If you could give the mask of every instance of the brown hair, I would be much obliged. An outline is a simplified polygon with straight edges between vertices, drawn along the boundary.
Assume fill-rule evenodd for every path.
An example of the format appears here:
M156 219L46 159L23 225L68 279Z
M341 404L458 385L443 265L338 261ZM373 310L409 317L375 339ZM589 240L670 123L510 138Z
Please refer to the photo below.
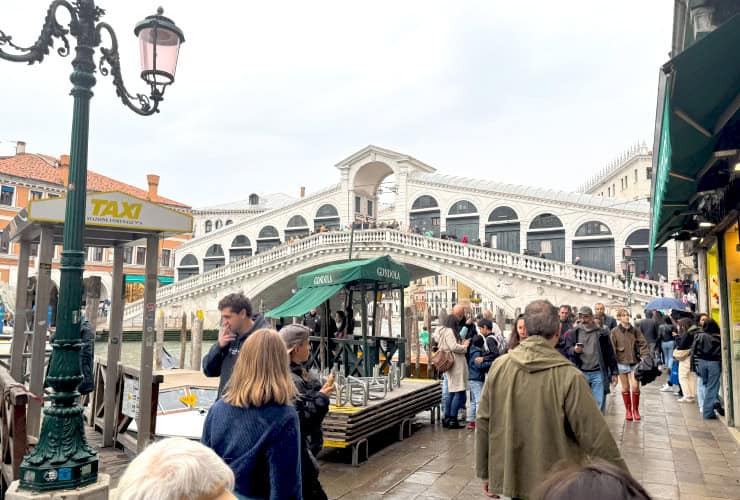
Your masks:
M220 300L218 304L218 310L220 311L227 307L231 309L232 313L239 314L242 310L246 310L247 317L251 318L253 311L251 301L241 292L233 293L227 295Z
M524 315L520 314L513 323L512 330L509 337L508 348L507 350L510 351L517 347L520 344L521 340L518 333L517 328L517 324L519 320L524 321Z
M694 322L691 319L687 318L682 318L678 320L678 326L679 330L686 332L693 326L694 326Z
M602 461L594 461L593 463L575 466L564 463L555 466L547 478L537 489L532 496L531 500L652 500L644 488L627 472L609 463Z
M223 397L224 401L234 406L243 407L259 407L266 404L273 403L281 405L289 404L293 399L296 390L289 368L289 359L285 344L276 330L266 329L260 329L250 335L244 343Z

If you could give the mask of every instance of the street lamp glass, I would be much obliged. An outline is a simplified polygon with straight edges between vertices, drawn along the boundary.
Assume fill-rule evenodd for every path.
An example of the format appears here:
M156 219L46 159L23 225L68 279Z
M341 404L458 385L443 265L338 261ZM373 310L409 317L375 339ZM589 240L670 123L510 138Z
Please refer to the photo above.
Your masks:
M629 263L629 270L632 275L634 275L636 271L636 264L634 260L631 260Z
M632 254L632 250L631 246L625 246L623 249L623 253L624 257L628 259L631 258Z
M623 273L626 273L628 269L628 263L626 260L622 260L621 263L621 269Z
M157 15L149 16L135 27L134 33L139 37L141 64L142 69L141 78L162 94L166 86L174 82L180 44L184 42L184 36L181 30L169 19L161 15L164 11L160 8Z

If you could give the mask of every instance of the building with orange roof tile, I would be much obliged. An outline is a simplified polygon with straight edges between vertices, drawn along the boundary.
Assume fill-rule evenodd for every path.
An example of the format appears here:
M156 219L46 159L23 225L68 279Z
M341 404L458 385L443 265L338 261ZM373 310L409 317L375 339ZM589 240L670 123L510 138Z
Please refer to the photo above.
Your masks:
M69 171L69 155L56 158L42 154L26 152L26 144L18 140L14 156L0 156L0 229L4 229L21 210L27 207L31 200L54 198L66 195ZM190 214L191 206L159 195L159 175L147 175L147 189L141 189L88 169L87 192L119 191L140 198L162 204L175 210ZM126 294L128 302L143 297L143 280L146 252L145 241L139 245L124 248L124 273L127 277ZM101 301L109 300L112 281L112 268L113 254L112 249L88 247L85 265L85 276L101 276ZM6 302L14 303L18 261L19 244L0 244L0 294ZM160 240L159 253L159 271L160 281L166 283L174 278L174 250L192 237L189 233ZM52 319L56 316L56 300L60 275L61 245L55 248L52 272ZM37 269L36 255L38 249L32 245L28 276L35 277Z

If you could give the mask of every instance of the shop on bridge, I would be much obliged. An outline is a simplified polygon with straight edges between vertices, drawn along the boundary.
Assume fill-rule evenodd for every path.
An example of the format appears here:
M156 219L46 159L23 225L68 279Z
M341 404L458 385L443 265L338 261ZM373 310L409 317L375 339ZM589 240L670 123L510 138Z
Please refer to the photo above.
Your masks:
M520 253L520 224L518 220L518 216L514 210L509 207L503 206L493 210L489 216L488 221L485 227L485 244L491 248L516 253Z
M309 234L310 230L307 222L303 216L299 215L294 215L288 222L287 227L285 230L285 240L288 241L292 238L300 238Z
M699 308L710 311L720 324L722 341L722 385L720 396L724 403L727 425L738 427L740 423L740 235L738 231L740 215L740 66L736 62L737 49L740 45L740 6L726 1L725 23L718 26L711 25L721 18L715 13L701 37L694 38L693 22L680 23L675 27L682 36L679 44L674 38L674 58L664 65L660 74L655 151L653 169L655 173L652 197L649 249L654 249L671 238L681 241L696 255L700 278ZM689 11L685 17L693 17L696 13ZM653 262L658 262L654 253Z
M449 210L446 220L446 234L451 237L459 241L466 237L471 244L480 238L480 219L477 207L471 202L466 200L462 200L455 203Z
M596 221L590 221L583 224L576 230L573 242L573 263L576 263L576 257L580 259L580 264L587 267L613 272L615 271L615 242L610 229L603 223Z
M441 212L437 200L431 196L427 195L423 195L416 199L412 205L409 215L410 222L409 223L412 228L418 227L422 234L431 231L434 237L440 237L440 232Z
M206 272L222 267L226 264L226 260L223 248L220 244L212 244L207 250L205 255L203 259L203 271Z
M273 226L269 225L262 228L259 233L257 239L257 253L266 251L281 244L280 236L278 230Z
M338 211L335 206L328 204L323 204L317 211L314 220L314 230L318 230L323 226L330 230L333 229L339 229L341 225Z
M537 216L531 221L527 236L527 252L528 254L562 262L565 262L565 229L560 219L556 216L550 213L546 213Z

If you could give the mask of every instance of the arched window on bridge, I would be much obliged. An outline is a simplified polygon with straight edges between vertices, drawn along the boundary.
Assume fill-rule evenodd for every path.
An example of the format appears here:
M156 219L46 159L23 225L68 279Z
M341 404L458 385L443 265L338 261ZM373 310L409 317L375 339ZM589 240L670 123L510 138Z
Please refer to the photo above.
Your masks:
M615 268L615 257L614 252L615 242L611 231L608 226L598 221L589 221L579 226L574 235L572 260L575 264L578 257L581 265L593 268L614 272Z
M485 230L485 244L489 247L510 252L519 253L520 249L520 224L517 213L511 208L507 206L496 207L489 215Z
M422 195L413 202L409 215L409 221L410 227L418 227L421 233L432 232L434 237L440 237L440 227L441 215L439 206L437 200L431 196L427 195Z
M199 268L198 259L194 255L190 254L186 254L181 260L177 268L178 272L178 280L183 280L188 278L199 274Z
M251 243L248 237L243 235L239 235L232 241L229 254L229 261L234 262L248 257L252 255Z
M218 244L214 244L209 247L203 259L203 271L206 272L211 270L216 269L225 265L225 255L222 247Z
M649 229L638 229L630 234L626 240L624 245L632 247L632 258L635 262L636 273L639 275L650 271L649 262ZM659 274L668 277L667 250L664 246L654 250L654 261L653 272L649 274L655 277Z
M480 220L477 207L471 202L467 200L461 200L452 205L449 210L446 220L446 234L460 242L466 235L469 242L473 243L480 238Z
M323 225L327 227L327 229L338 229L340 226L340 220L338 211L335 206L328 204L324 204L317 210L314 222L314 229L317 230Z
M221 229L223 225L221 220L219 219L218 218L215 222L215 228L216 230Z
M211 220L207 220L206 222L205 220L205 233L209 233L212 231L213 227L212 222Z
M225 223L225 226L228 226L233 224L233 221L231 219L227 219Z
M269 225L263 227L260 231L257 238L257 253L263 252L281 244L278 230L273 226Z
M300 215L294 215L289 219L285 233L285 239L287 240L294 237L302 237L309 234L310 230L307 222L305 218Z
M539 215L532 220L527 235L527 254L554 260L565 262L565 231L561 220L553 214L549 213L545 213Z

